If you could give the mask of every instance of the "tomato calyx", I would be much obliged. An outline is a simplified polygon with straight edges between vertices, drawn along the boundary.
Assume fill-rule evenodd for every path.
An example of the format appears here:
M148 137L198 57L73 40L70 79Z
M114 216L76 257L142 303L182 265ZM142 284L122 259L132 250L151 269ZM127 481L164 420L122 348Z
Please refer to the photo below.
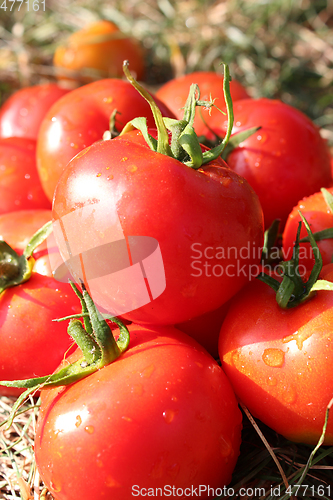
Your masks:
M45 376L22 380L6 381L1 381L0 386L24 388L27 390L18 398L13 408L13 414L24 399L30 394L45 387L65 386L73 383L83 378L113 362L128 348L130 339L129 332L126 326L117 318L106 315L108 319L117 324L120 332L117 341L114 337L111 329L102 315L98 310L83 283L81 283L82 294L75 284L71 282L71 286L80 300L82 309L81 313L54 320L55 321L61 321L70 320L68 327L68 333L73 339L82 352L82 357L75 361L62 367L52 374ZM83 324L78 320L79 316L83 319Z
M127 123L119 135L124 136L127 132L136 128L141 131L147 143L152 150L159 153L167 155L180 161L190 168L197 169L221 156L230 138L233 125L233 108L229 84L230 78L228 65L224 64L224 73L223 88L225 100L227 107L228 122L227 131L225 136L220 144L209 150L202 152L199 139L193 127L196 106L215 107L214 98L209 101L204 101L200 100L200 90L197 84L191 84L189 94L184 109L184 116L182 120L177 120L165 117L164 118L150 94L135 81L128 68L129 62L124 60L123 67L124 73L129 81L136 89L147 101L150 105L155 120L156 126L158 132L157 139L153 138L148 132L147 121L145 117L138 117ZM171 144L169 144L169 135L168 130L171 134Z
M81 284L82 288L82 294L75 284L71 282L71 286L81 302L82 309L82 313L54 320L59 321L70 320L68 328L68 333L82 351L82 358L60 369L53 374L24 380L0 382L0 384L10 387L30 388L50 387L70 384L109 364L119 357L127 348L129 344L129 332L127 328L119 319L107 316L108 318L119 326L120 332L118 340L116 341L109 326L104 318L98 310L83 283ZM76 318L82 317L84 326L81 321Z
M52 222L49 221L33 235L22 255L18 255L16 251L11 248L4 240L0 240L0 294L6 289L10 287L22 284L30 279L35 262L33 257L33 253L38 246L45 241L52 231Z
M299 223L294 247L293 258L288 261L284 261L280 262L280 266L279 273L282 278L282 282L265 273L259 274L257 278L271 287L276 293L276 298L278 305L282 308L286 309L297 306L312 297L317 290L328 290L333 291L333 283L325 280L318 279L323 265L322 257L313 234L308 223L300 211L298 212L302 220ZM299 272L299 258L300 234L302 222L304 223L312 249L315 260L313 267L307 280L303 280Z

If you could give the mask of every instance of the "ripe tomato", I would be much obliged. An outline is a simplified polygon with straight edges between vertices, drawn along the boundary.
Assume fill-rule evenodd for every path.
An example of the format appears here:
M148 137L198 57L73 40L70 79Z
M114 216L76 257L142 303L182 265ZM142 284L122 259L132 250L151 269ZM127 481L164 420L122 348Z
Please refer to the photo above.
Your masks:
M183 118L183 110L188 94L191 83L198 84L200 91L200 99L208 101L212 98L216 99L215 103L218 108L225 112L226 106L223 91L223 76L214 72L206 71L197 71L178 78L173 79L161 86L155 96L162 100L175 115L177 119ZM212 135L205 123L210 123L211 117L215 117L217 121L223 119L223 116L219 110L214 107L210 109L200 108L204 121L202 119L198 110L194 122L194 127L198 136L203 135L211 139ZM245 89L240 83L235 80L230 80L230 89L231 97L233 101L250 97Z
M16 136L17 137L25 137L36 140L41 123L49 108L61 97L70 91L52 83L32 86L20 89L10 96L2 105L0 109L0 137L3 138Z
M229 483L239 452L241 424L241 414L229 382L216 362L194 340L172 327L141 327L130 325L130 348L115 361L72 385L43 390L41 406L36 430L35 449L37 467L46 485L56 500L100 500L106 498L125 500L132 498L137 489L160 488L178 488L177 498L187 498L192 489L204 484L217 489ZM201 498L209 498L208 492L202 491Z
M116 109L119 113L116 117L116 129L120 132L128 121L138 116L146 116L149 125L154 126L152 113L148 104L138 93L129 82L118 79L106 79L86 85L74 90L59 100L49 111L42 123L37 143L37 165L42 185L48 198L52 201L55 187L61 174L71 159L83 149L96 141L101 140L105 131L109 129L109 123L111 115ZM164 104L157 102L164 116L174 117Z
M303 214L310 226L312 233L333 227L333 214L327 204L321 191L320 191L308 197L303 198L290 213L283 233L283 253L286 260L292 258L293 247L298 225L301 220L299 210ZM300 244L300 265L305 266L306 269L312 269L314 262L314 257L310 243L304 242ZM332 262L333 252L333 238L316 241L321 254L324 265ZM304 226L302 226L300 236L302 238L307 236L307 232ZM333 195L333 188L328 188L328 191Z
M177 324L176 328L192 337L210 353L213 357L217 359L219 355L218 350L218 341L221 327L228 311L229 306L229 302L222 304L222 306L215 310L204 314L198 317L193 318L185 322Z
M15 380L47 375L55 370L72 344L72 340L67 333L66 324L53 322L53 319L80 312L80 304L68 283L60 283L50 276L50 268L46 261L45 250L42 245L36 249L33 255L36 260L33 272L29 280L19 285L5 289L0 295L0 380ZM28 241L39 228L51 219L51 210L41 210L39 211L22 211L10 213L0 216L0 236L21 255ZM20 389L0 386L0 395L17 395L23 391ZM1 279L6 272L6 266L2 266Z
M36 140L20 137L8 137L10 138L0 139L0 214L17 210L30 209L51 209L50 201L46 197L40 182L36 166Z
M218 308L242 287L250 278L252 266L256 267L260 259L257 249L262 246L263 232L262 211L256 195L245 180L217 162L209 163L196 170L169 156L155 152L126 138L126 133L122 138L96 143L74 157L61 177L54 196L53 213L57 231L55 235L63 257L67 259L69 243L74 260L72 268L85 282L96 303L116 315L121 315L131 321L142 324L173 324L182 322ZM145 269L142 275L141 262ZM118 246L112 244L118 240Z
M233 133L240 132L250 127L261 126L259 131L245 140L227 156L226 160L229 166L240 175L247 179L259 197L264 213L266 229L270 226L274 219L281 219L283 227L291 210L302 198L330 185L332 181L331 176L330 158L327 144L321 136L317 127L308 117L296 109L280 101L263 98L259 99L246 99L234 102L234 122ZM226 119L213 116L209 123L213 130L224 135L226 126Z
M137 79L141 80L144 76L145 63L143 50L138 41L122 33L116 25L112 22L104 20L100 20L72 34L68 39L66 45L60 45L56 50L54 54L53 63L57 70L57 76L59 80L73 79L81 83L87 83L100 78L123 77L122 65L124 60L127 59L131 61L131 68L136 75Z
M333 350L332 326L333 316L333 292L319 290L316 295L296 307L285 310L279 307L276 301L275 292L267 285L257 280L243 289L232 301L220 333L219 348L222 367L229 379L240 401L245 404L252 414L274 430L292 441L316 444L321 434L325 419L326 408L332 397L333 391L333 366L332 362ZM323 267L320 278L333 282L333 264ZM325 444L333 445L333 419L329 417Z

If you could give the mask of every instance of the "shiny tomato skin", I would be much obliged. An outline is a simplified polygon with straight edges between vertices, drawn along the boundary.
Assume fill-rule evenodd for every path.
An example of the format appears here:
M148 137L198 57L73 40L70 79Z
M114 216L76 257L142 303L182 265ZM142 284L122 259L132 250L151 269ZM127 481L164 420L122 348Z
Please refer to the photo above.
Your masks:
M0 214L25 209L51 209L51 204L45 195L38 174L36 164L36 140L20 137L10 137L8 138L0 139Z
M244 141L228 155L226 160L230 168L246 179L257 193L263 209L267 229L276 218L281 219L282 230L290 212L300 199L330 185L332 181L329 151L326 141L320 136L319 129L305 114L281 101L264 98L239 100L234 103L234 121L233 134L251 127L260 126L260 130ZM224 116L221 121L212 116L210 126L219 134L224 135L228 122Z
M67 80L72 78L81 84L90 82L97 78L119 78L123 77L123 62L125 59L129 60L131 71L135 73L137 80L141 80L144 76L145 63L143 50L138 41L131 37L125 36L113 22L103 20L99 20L72 34L68 39L67 43L57 47L54 54L53 63L57 71L57 77L59 81ZM92 70L94 74L89 76L86 70ZM73 76L77 71L79 75Z
M138 116L146 116L148 125L154 126L154 120L149 105L132 86L129 82L120 79L112 78L90 83L72 91L55 103L49 111L42 123L37 142L37 166L42 185L48 198L52 201L55 188L61 174L69 162L76 154L96 141L102 140L103 134L109 127L110 118L113 111L117 109L116 127L119 132L127 122ZM162 103L157 100L158 105L165 116L173 117L173 113Z
M59 283L52 277L44 276L34 272L28 281L20 285L6 289L0 296L0 341L1 345L0 356L0 380L18 380L46 375L53 372L62 360L66 352L74 342L67 333L67 322L55 322L51 320L73 314L79 313L81 309L79 301L68 283ZM24 390L0 386L0 395L19 395Z
M69 386L42 391L42 402L36 431L35 448L37 466L43 480L56 500L99 499L127 500L133 497L133 484L142 488L162 488L169 484L184 489L206 484L214 488L228 484L239 453L241 422L241 414L231 387L221 368L195 341L172 327L155 327L147 328L131 325L129 329L131 338L129 348L120 358L88 377ZM207 494L202 493L202 498L208 498Z
M100 234L94 227L118 218L125 237L144 236L153 238L158 242L162 257L167 287L159 296L145 305L116 313L119 299L117 295L113 296L106 281L100 281L95 289L93 284L89 283L91 293L98 293L101 301L97 304L138 324L173 324L182 322L218 308L248 282L251 268L259 263L261 253L252 251L262 246L263 230L262 211L256 195L246 181L230 170L219 165L205 166L197 171L168 156L159 154L124 138L97 143L86 149L72 160L63 174L56 188L53 206L54 220L60 222L69 214L75 231L75 246L83 251L91 241L105 243L104 232ZM81 210L92 210L88 207L94 208L90 218L86 220L81 215ZM249 255L242 256L241 249L250 250Z
M208 101L215 98L215 105L222 111L226 112L226 106L223 91L223 75L210 71L197 71L171 80L164 84L156 91L155 95L168 106L178 119L183 119L183 108L188 96L191 84L198 84L200 91L200 99ZM205 122L209 124L212 116L217 120L224 118L224 115L216 108L207 109L201 107L197 110L194 125L195 130L198 136L203 135L210 139L213 138L211 133ZM250 97L246 89L237 80L230 80L230 91L233 102L241 99L245 99ZM202 114L204 121L199 115Z
M294 245L296 237L298 226L301 219L299 211L303 214L310 226L310 228L313 233L333 227L333 215L325 201L322 192L318 191L310 196L304 198L298 202L289 215L282 235L283 243L283 253L285 261L292 258ZM310 243L304 242L300 243L299 258L299 262L300 266L304 266L305 270L311 270L315 261L312 249ZM333 255L333 240L329 238L317 241L318 247L323 260L324 265L331 263ZM302 224L300 236L301 239L308 236L305 226ZM333 195L333 188L328 188L328 191Z
M249 410L252 414L274 430L292 441L313 444L318 442L324 424L326 408L332 397L333 391L333 366L332 362L333 350L332 328L333 314L333 294L329 291L318 291L316 295L298 307L284 310L277 305L274 291L264 283L257 281L247 286L233 299L220 333L219 351L223 369L230 381L238 398ZM327 445L333 445L333 419L329 418L325 441ZM323 267L321 278L333 282L333 264Z
M47 83L23 88L17 91L8 98L0 108L0 137L3 138L16 136L17 137L25 137L36 140L37 138L40 126L43 119L50 108L58 99L70 91L53 83Z

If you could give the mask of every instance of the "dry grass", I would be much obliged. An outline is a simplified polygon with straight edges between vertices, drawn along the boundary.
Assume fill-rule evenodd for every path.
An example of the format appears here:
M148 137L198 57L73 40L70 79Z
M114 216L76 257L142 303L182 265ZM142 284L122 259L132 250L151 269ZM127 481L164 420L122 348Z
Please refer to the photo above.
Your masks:
M45 0L46 10L34 11L16 7L11 11L0 11L0 91L4 99L13 90L21 86L54 79L52 57L56 46L72 32L92 21L103 18L116 22L124 32L132 34L140 40L146 49L147 83L156 86L172 77L199 69L221 71L220 66L222 60L230 65L231 74L245 85L253 97L263 96L280 98L302 110L323 127L325 136L333 143L333 0L231 0L223 1L201 0L114 0L97 0L93 3L86 0L74 0L70 4L63 0Z

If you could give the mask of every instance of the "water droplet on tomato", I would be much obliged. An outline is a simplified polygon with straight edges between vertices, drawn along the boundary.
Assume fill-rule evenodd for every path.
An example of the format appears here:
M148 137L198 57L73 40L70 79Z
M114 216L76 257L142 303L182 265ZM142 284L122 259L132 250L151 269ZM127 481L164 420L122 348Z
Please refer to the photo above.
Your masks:
M50 482L50 486L54 493L57 493L61 491L61 487L59 483L58 485L54 479L53 478Z
M99 173L95 176L98 177L99 177L103 174Z
M76 417L75 426L78 427L81 425L82 421L82 419L80 415L77 415Z
M286 389L283 393L283 397L284 401L288 404L294 403L296 401L297 395L295 388L292 386L290 386L286 388Z
M271 376L269 377L268 377L267 381L267 385L272 386L273 386L277 385L277 381L276 377Z
M111 173L107 178L107 180L112 180L114 177Z
M166 423L169 424L174 420L174 418L178 412L179 411L169 409L163 412L163 416L165 420Z
M263 144L267 141L267 135L264 133L259 133L257 136L257 140Z
M275 367L279 368L283 366L285 358L285 352L280 349L274 348L268 348L264 350L262 357L263 360L266 365L271 367Z
M143 391L142 385L140 384L136 384L138 385L134 385L131 389L131 392L134 394L138 395L142 395Z
M153 364L143 369L143 371L141 373L141 377L146 378L150 378L150 377L154 371L155 370L155 366Z
M105 481L105 485L110 488L116 487L120 487L121 486L119 482L115 480L111 475L107 476Z
M85 427L84 430L89 434L93 434L95 430L93 426L89 425Z

